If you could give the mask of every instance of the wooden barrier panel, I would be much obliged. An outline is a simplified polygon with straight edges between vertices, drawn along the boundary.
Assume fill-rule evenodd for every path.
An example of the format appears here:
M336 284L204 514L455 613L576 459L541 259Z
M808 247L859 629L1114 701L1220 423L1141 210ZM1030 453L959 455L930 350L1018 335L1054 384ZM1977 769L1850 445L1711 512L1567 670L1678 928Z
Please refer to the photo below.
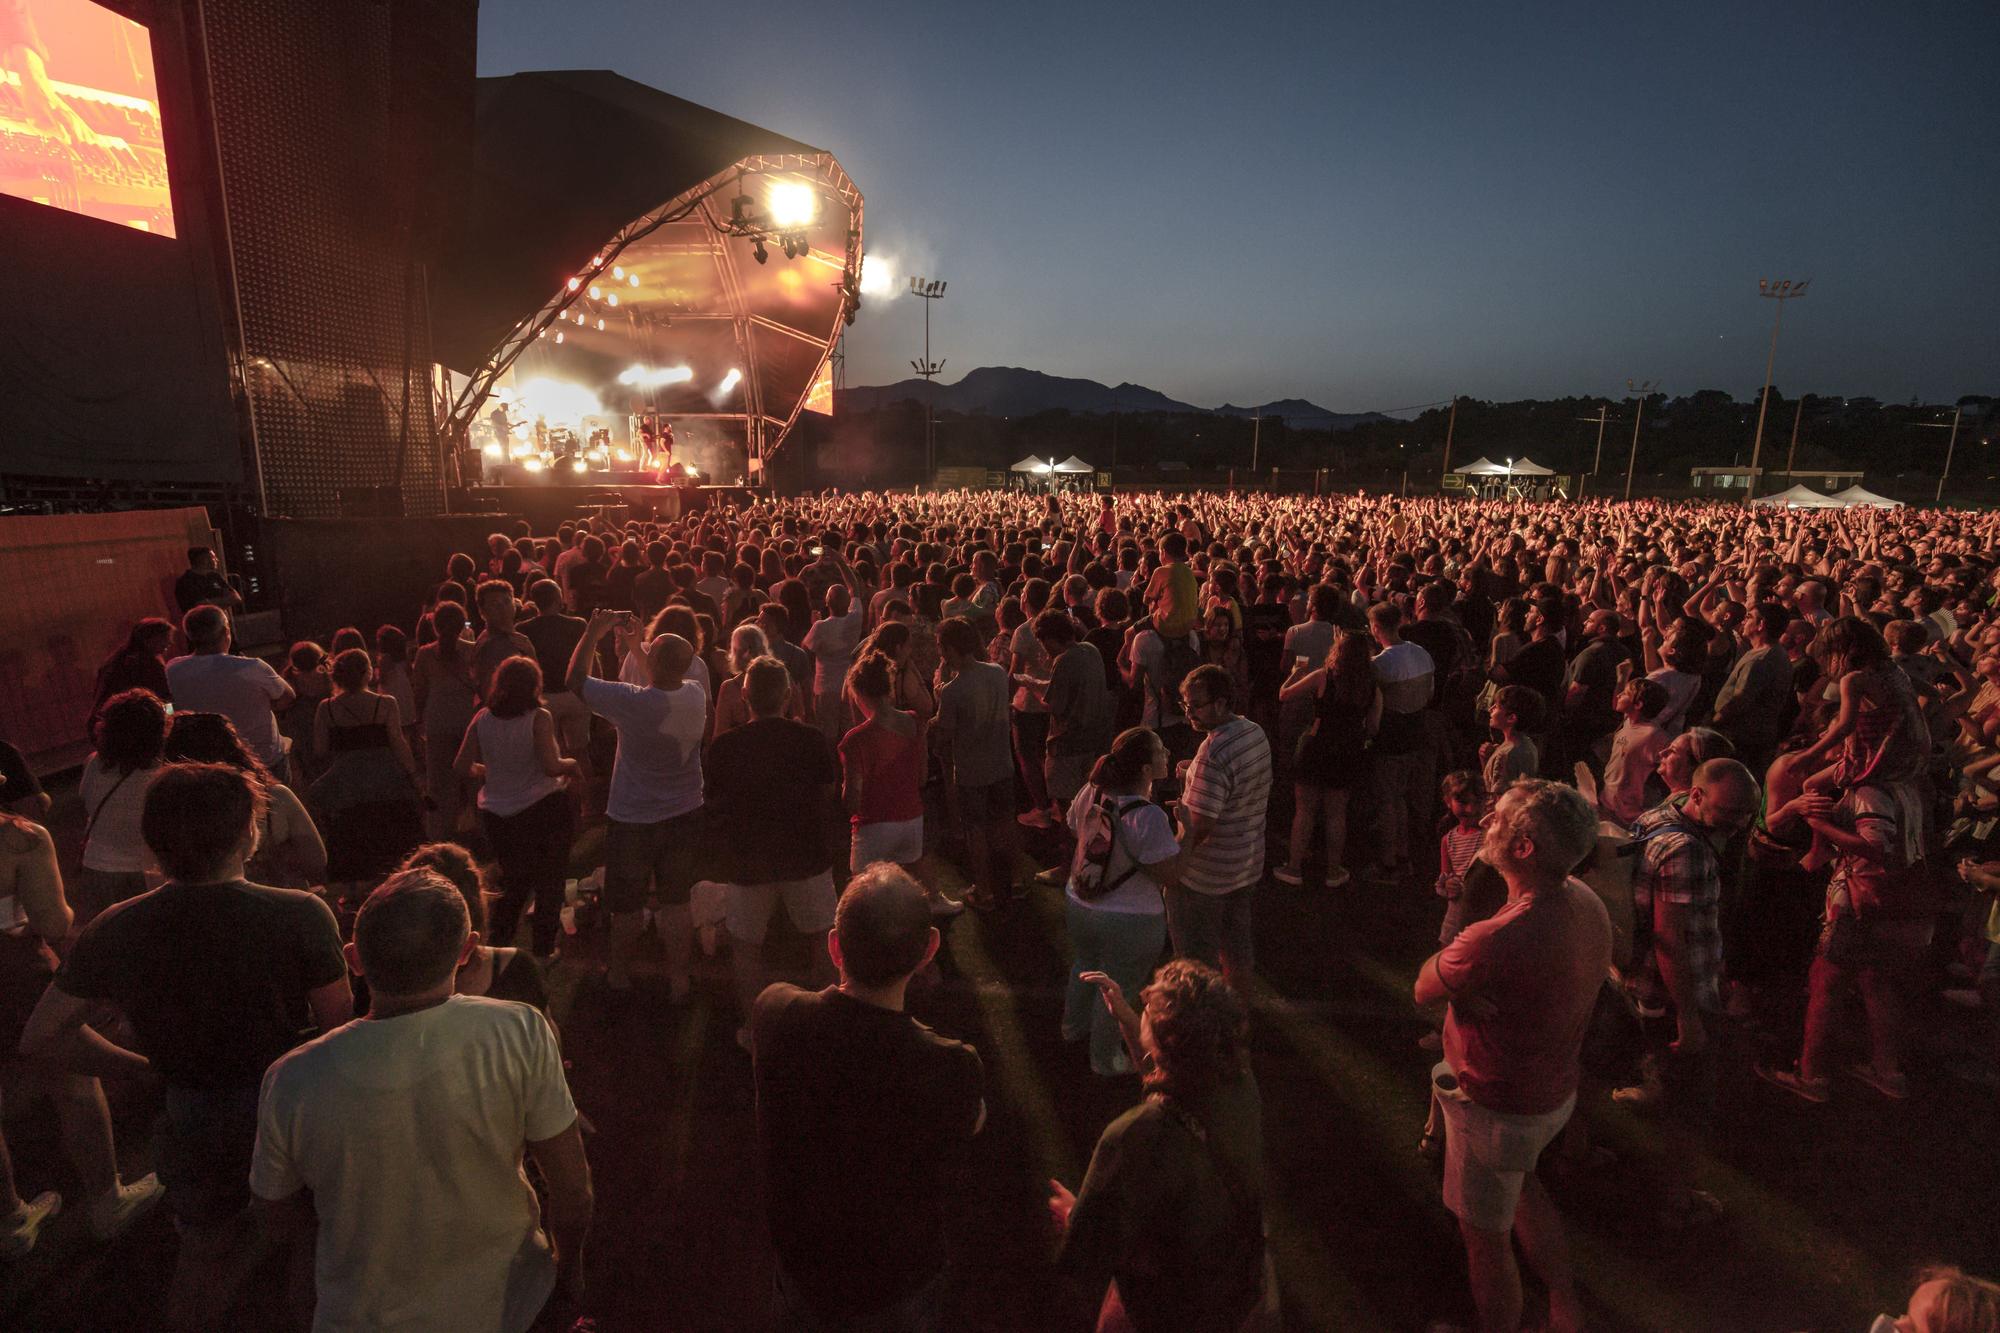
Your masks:
M123 643L134 621L150 615L179 620L172 584L187 567L187 548L211 543L211 526L204 508L187 508L74 515L0 517L0 735L21 749L39 770L76 762L87 750L86 726L99 664Z

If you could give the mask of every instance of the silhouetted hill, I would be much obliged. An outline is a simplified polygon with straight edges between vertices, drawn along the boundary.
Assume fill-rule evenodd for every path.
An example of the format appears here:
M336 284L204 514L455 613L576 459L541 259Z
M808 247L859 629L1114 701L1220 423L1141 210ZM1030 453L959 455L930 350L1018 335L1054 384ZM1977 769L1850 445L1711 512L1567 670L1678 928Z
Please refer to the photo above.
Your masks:
M1379 415L1334 413L1302 399L1284 399L1255 409L1227 404L1211 410L1176 400L1153 388L1129 383L1109 387L1093 380L1056 376L1025 368L985 367L973 370L957 382L929 384L913 377L887 385L850 387L837 397L839 410L871 412L901 401L929 402L940 410L1008 417L1060 410L1076 413L1142 412L1284 417L1302 428L1338 430L1382 419Z

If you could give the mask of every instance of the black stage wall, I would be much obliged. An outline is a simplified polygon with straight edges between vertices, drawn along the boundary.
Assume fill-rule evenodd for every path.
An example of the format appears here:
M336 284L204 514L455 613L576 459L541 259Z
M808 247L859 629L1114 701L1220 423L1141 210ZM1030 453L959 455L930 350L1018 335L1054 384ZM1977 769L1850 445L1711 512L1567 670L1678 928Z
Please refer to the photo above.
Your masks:
M371 641L378 625L392 622L407 631L443 577L449 555L460 551L480 556L490 532L510 532L518 514L440 516L421 521L400 519L268 520L261 525L263 563L282 589L283 626L286 638L325 637L345 626L358 626Z

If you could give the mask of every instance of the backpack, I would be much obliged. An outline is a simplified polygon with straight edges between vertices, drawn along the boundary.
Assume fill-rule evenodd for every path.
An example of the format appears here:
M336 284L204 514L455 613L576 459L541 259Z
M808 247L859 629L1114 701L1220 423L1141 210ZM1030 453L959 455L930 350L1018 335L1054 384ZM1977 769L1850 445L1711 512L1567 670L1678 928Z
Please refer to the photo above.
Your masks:
M1190 635L1174 638L1159 634L1163 647L1163 663L1160 680L1149 682L1155 690L1160 726L1178 725L1183 719L1183 710L1179 694L1180 686L1188 675L1202 664L1202 654Z
M1110 862L1121 841L1119 831L1125 815L1153 803L1142 799L1121 807L1117 797L1100 792L1093 798L1076 833L1077 842L1070 873L1070 882L1078 898L1085 902L1093 902L1111 893L1142 869L1136 858L1128 856L1129 865L1116 876L1108 876Z

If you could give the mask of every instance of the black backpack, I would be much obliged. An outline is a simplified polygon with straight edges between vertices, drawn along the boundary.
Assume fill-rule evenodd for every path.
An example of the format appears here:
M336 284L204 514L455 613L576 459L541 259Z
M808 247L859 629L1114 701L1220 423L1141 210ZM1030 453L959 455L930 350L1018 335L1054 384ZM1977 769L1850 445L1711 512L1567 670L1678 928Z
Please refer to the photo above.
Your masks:
M1108 876L1109 862L1121 843L1120 830L1124 817L1132 811L1153 804L1142 799L1121 807L1117 797L1099 792L1090 803L1081 827L1076 830L1076 844L1069 880L1080 901L1093 902L1111 893L1143 868L1128 852L1129 865L1116 876Z

